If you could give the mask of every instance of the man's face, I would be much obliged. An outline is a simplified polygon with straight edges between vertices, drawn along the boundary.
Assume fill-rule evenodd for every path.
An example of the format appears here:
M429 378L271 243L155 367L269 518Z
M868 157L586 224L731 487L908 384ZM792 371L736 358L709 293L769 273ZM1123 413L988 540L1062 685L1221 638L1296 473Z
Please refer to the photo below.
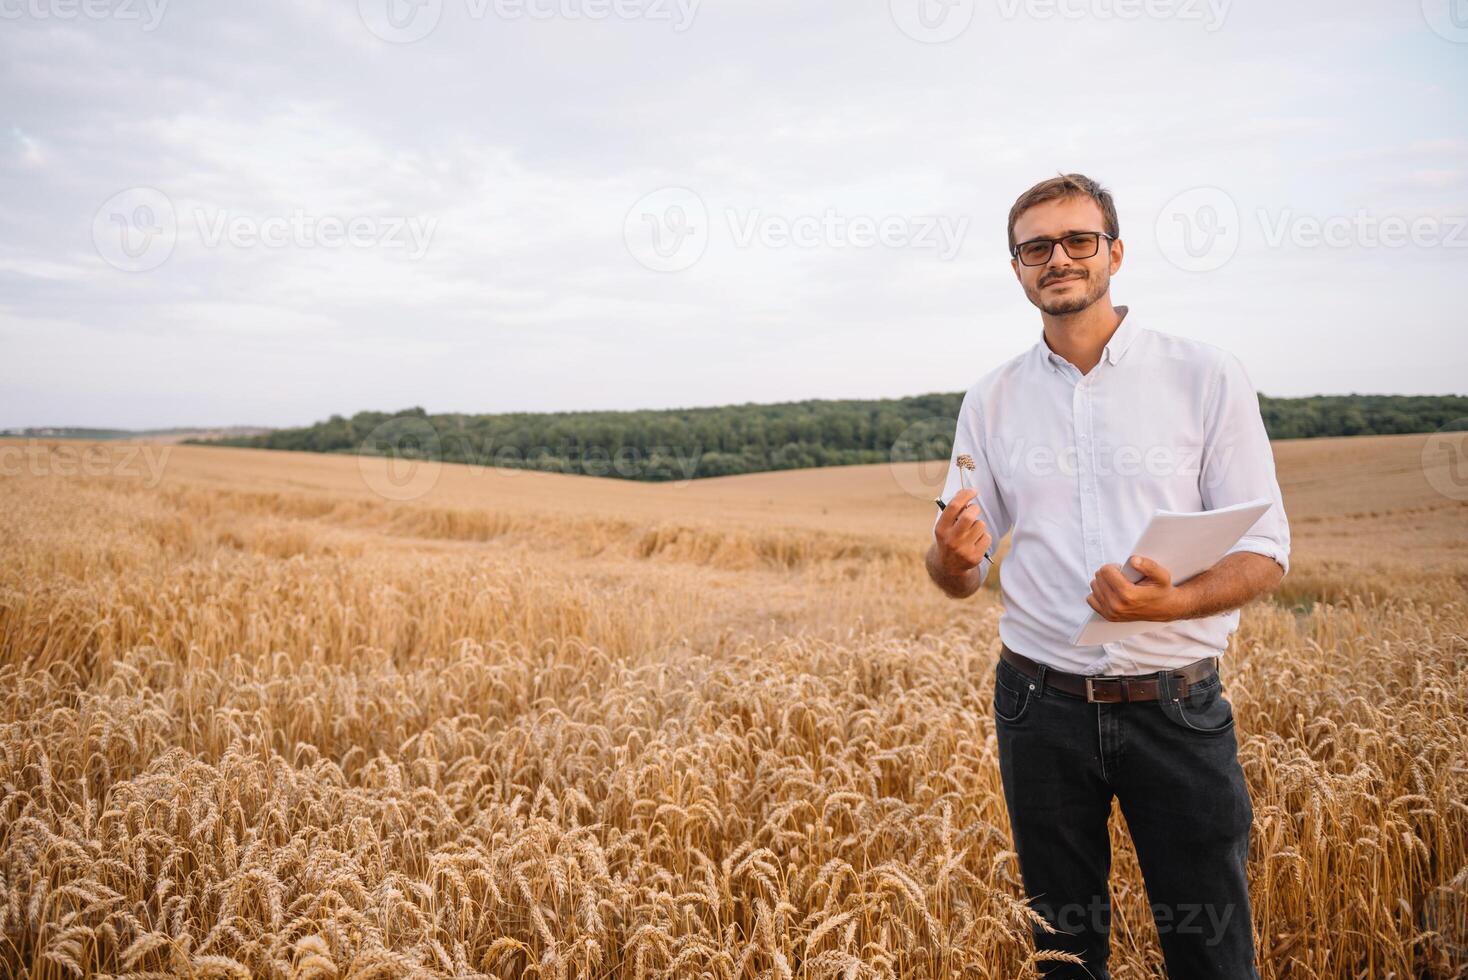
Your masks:
M1011 263L1028 298L1045 313L1053 315L1071 314L1088 308L1108 292L1110 277L1121 264L1122 244L1102 238L1095 256L1073 260L1061 244L1055 244L1048 262L1035 266L1025 266L1015 257ZM1037 238L1059 238L1079 232L1106 232L1105 223L1099 205L1089 197L1079 196L1041 203L1024 211L1015 222L1015 242L1020 243Z

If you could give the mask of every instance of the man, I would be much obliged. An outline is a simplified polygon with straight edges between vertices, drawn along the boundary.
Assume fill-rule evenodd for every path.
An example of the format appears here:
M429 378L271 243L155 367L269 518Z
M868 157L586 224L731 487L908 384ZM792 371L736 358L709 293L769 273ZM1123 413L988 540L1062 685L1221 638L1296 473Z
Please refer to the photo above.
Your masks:
M1216 669L1245 602L1277 587L1288 567L1289 530L1255 391L1239 360L1215 346L1156 331L1109 295L1124 252L1112 196L1091 179L1074 173L1041 182L1018 198L1008 217L1012 267L1027 297L1041 311L1042 335L1034 347L984 375L963 399L927 569L937 585L955 599L971 596L992 568L986 552L1010 530L1014 535L1002 571L1003 611L993 701L1003 787L1025 891L1056 933L1035 928L1036 947L1072 952L1085 963L1049 962L1047 976L1107 978L1110 915L1108 818L1116 796L1137 851L1169 976L1177 980L1257 978L1246 872L1253 808L1238 760L1233 712ZM1155 509L1200 512L1265 497L1274 504L1215 566L1180 584L1148 556L1128 554ZM1068 639L1093 610L1107 620L1161 624L1120 642L1077 648ZM1122 572L1126 562L1143 576L1135 585ZM972 456L974 469L960 468L959 455Z

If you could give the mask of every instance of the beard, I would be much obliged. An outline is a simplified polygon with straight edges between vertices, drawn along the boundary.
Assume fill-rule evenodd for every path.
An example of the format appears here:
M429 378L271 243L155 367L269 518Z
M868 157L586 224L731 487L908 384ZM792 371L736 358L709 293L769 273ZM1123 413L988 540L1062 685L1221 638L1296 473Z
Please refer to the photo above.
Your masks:
M1080 271L1079 289L1073 293L1051 299L1045 299L1043 287L1036 287L1034 291L1028 293L1031 302L1045 313L1054 316L1068 315L1082 311L1095 303L1106 293L1109 283L1109 275L1103 271L1099 278L1085 271Z

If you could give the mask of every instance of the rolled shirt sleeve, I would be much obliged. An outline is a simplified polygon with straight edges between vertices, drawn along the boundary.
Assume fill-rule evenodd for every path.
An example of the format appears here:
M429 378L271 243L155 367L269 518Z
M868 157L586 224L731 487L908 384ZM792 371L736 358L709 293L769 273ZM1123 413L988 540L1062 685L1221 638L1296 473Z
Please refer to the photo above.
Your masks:
M965 487L976 488L981 515L992 538L991 553L996 549L1000 540L1009 530L1011 521L1001 497L984 449L982 412L975 391L971 389L965 395L959 411L947 474L940 498L945 504ZM956 463L961 454L971 455L977 469L964 471ZM993 561L984 558L980 565L980 582L987 579ZM934 533L943 513L938 511L933 522Z
M1271 501L1271 506L1227 553L1250 552L1272 557L1287 574L1289 569L1290 533L1272 452L1260 410L1257 393L1242 363L1232 354L1220 350L1219 362L1205 416L1205 436L1200 473L1200 492L1207 511L1263 498Z

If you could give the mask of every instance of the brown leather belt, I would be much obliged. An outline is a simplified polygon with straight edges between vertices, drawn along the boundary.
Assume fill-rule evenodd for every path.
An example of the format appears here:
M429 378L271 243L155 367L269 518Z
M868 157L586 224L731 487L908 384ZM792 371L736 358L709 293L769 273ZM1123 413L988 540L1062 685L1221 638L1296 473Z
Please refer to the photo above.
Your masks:
M1085 698L1089 702L1115 702L1156 700L1163 694L1159 671L1143 674L1101 674L1089 675L1062 671L1046 666L1044 672L1044 686ZM1209 656L1169 671L1173 697L1181 698L1187 695L1189 685L1204 680L1218 673L1218 656ZM1001 644L1000 657L1031 678L1039 678L1041 665Z

